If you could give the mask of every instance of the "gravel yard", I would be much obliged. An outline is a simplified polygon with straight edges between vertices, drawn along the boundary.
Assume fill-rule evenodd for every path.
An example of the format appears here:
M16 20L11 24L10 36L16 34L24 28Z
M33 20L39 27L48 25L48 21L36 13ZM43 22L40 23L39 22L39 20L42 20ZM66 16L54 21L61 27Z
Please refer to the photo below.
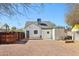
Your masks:
M78 55L79 57L79 41L75 41L75 43L65 43L64 41L60 41L46 40L29 40L27 43L23 44L1 44L0 47L0 55L5 56L70 56L75 55L73 56Z

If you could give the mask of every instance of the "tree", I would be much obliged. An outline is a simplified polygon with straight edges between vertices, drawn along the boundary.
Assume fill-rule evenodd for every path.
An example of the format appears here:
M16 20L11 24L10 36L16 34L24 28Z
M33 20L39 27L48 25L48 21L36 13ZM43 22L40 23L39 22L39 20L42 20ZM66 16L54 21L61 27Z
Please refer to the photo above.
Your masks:
M73 27L75 24L79 24L79 4L75 3L77 4L69 4L70 8L69 12L66 14L66 22L68 25Z
M36 9L40 7L41 6L43 6L43 4L39 4L27 3L0 3L0 15L8 16L18 14L23 14L20 10L19 8L22 7L20 8L24 10L24 12L28 12L30 8L31 9Z
M14 25L11 29L11 31L15 31L17 29Z
M6 31L6 32L10 30L9 27L9 25L7 24L2 25L5 27Z

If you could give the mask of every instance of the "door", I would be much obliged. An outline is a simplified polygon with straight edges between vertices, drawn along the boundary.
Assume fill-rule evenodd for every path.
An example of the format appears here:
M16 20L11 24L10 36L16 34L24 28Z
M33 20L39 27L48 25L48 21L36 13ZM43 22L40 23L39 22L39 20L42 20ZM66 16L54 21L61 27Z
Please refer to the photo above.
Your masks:
M51 34L51 30L42 30L42 38L45 39L52 39Z
M26 35L28 39L29 37L29 31L26 31Z

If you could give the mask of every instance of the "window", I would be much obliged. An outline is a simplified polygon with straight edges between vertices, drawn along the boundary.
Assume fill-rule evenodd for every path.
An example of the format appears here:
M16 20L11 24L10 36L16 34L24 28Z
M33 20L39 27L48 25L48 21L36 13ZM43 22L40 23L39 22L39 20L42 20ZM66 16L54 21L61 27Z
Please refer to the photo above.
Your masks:
M47 31L47 34L49 34L49 31Z
M34 30L34 34L38 34L38 31L36 30Z

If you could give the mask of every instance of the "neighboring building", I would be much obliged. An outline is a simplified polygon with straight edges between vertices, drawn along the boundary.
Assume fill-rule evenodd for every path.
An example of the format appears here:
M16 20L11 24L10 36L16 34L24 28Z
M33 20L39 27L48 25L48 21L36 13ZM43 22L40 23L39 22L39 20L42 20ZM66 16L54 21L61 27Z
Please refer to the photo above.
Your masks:
M72 31L72 36L73 40L79 40L79 24L75 24L74 27L73 26L71 33Z
M72 30L71 32L72 28L66 28L65 30L66 32L67 37L68 36L72 36Z
M67 29L67 34L66 32L67 36L72 36L72 40L79 40L79 24L76 24L73 26L74 27L68 30Z
M41 19L37 19L37 21L27 21L25 25L25 37L31 39L45 39L43 40L47 39L52 40L57 39L61 39L65 34L64 28L56 28L56 25L48 21L41 21Z

